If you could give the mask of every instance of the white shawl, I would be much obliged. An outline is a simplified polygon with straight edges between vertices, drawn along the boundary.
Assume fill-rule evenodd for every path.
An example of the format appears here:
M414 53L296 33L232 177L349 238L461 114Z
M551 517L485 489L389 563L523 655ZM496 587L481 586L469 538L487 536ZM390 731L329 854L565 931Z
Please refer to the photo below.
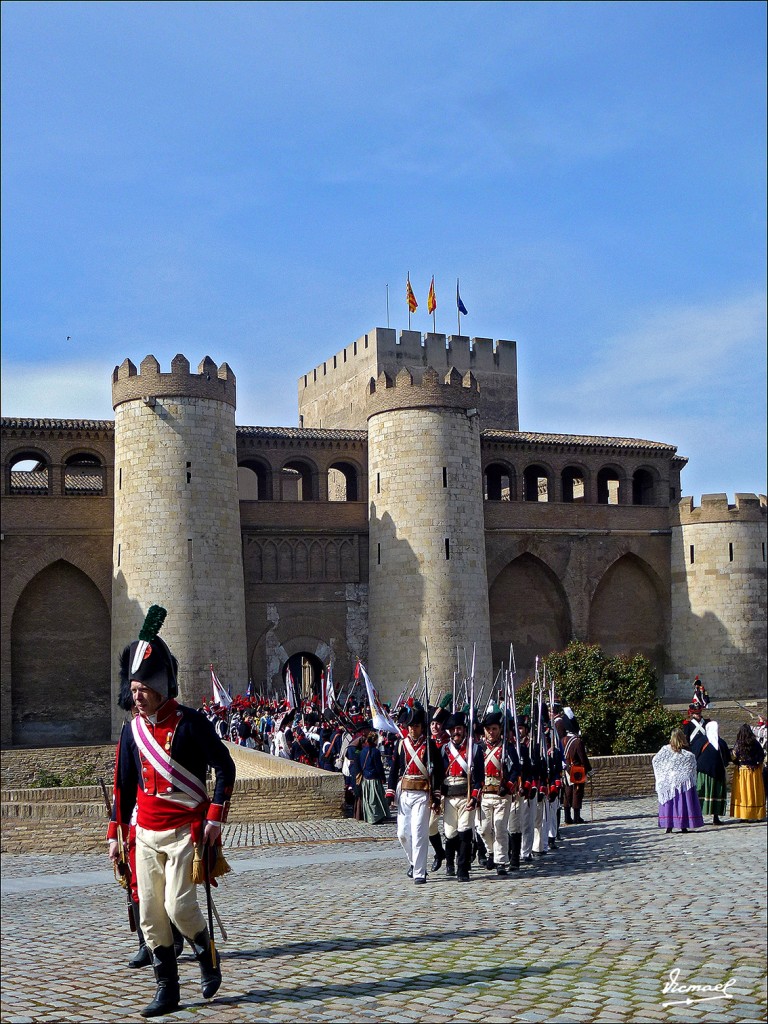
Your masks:
M660 805L666 803L678 793L685 792L696 786L696 759L692 752L685 750L675 753L670 746L666 745L653 757L652 762L655 778L655 787Z

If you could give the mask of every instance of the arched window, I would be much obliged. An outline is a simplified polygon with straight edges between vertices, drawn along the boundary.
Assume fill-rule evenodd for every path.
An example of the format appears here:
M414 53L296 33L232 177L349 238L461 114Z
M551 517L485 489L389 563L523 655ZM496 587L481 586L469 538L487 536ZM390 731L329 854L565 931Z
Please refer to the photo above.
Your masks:
M66 458L64 470L64 494L69 495L103 495L105 491L104 469L100 458L94 454L86 453L78 453Z
M653 505L656 503L655 496L655 481L654 476L649 470L639 469L633 474L632 485L632 500L634 505Z
M285 501L306 501L315 499L312 485L313 479L312 468L306 463L298 461L292 461L285 464L281 472L281 498Z
M50 469L44 457L37 453L30 452L26 453L20 453L13 457L9 465L10 474L9 493L13 495L47 495L50 490Z
M523 500L534 502L549 502L549 483L548 472L546 468L540 465L532 465L525 470L523 480Z
M238 464L238 492L240 501L272 500L272 480L270 468L259 460L247 460Z
M333 463L328 472L328 500L343 502L359 500L358 481L358 473L356 467L346 462Z
M564 469L561 476L562 492L562 498L563 502L572 503L582 503L586 500L584 472L580 467L570 466Z
M513 478L512 471L505 465L498 463L487 465L484 474L484 500L489 501L511 501L513 496Z
M599 504L618 505L620 498L620 485L621 481L618 471L609 467L600 470L597 476L597 501Z

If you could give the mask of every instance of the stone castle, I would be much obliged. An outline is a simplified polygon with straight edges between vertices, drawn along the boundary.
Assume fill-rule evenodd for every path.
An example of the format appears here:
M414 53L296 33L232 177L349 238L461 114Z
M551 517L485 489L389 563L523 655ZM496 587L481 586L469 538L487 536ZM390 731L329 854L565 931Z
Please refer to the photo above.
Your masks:
M181 697L196 706L210 693L210 664L233 693L253 687L283 695L286 665L306 693L318 688L321 671L330 661L337 684L347 682L360 656L385 700L423 676L428 652L432 691L450 688L453 672L475 653L477 678L488 680L507 659L513 641L519 679L532 672L536 657L564 647L573 636L599 643L608 654L641 652L655 664L665 700L686 700L696 672L719 700L766 693L766 498L749 494L704 496L699 507L681 493L680 474L686 462L671 444L639 439L520 432L515 342L380 329L369 332L299 379L299 427L236 426L236 376L206 357L194 372L181 354L164 373L154 356L116 367L111 381L115 420L2 419L2 743L6 745L97 742L115 735L122 715L115 706L118 652L137 634L148 606L158 602L170 610L162 633L179 659Z

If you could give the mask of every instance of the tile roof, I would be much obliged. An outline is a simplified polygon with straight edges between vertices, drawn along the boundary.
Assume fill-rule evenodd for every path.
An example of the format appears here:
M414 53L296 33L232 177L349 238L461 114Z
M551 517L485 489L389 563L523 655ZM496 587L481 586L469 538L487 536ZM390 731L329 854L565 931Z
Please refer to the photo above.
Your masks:
M238 426L236 430L238 435L264 438L308 440L349 440L366 442L368 435L367 430L352 430L288 427Z
M676 446L660 442L642 439L605 436L561 434L556 434L486 429L481 431L481 436L484 440L514 443L539 444L556 446L563 445L579 445L589 447L608 447L636 449L648 449L676 453Z
M112 431L114 427L114 421L97 420L30 418L19 418L3 417L0 423L3 429L91 430Z

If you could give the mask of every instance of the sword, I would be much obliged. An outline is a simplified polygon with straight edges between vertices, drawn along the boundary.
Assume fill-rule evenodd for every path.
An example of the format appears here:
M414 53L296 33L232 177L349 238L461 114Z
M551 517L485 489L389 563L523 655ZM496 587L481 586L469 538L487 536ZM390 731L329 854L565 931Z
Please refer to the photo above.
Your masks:
M117 820L117 827L119 860L115 866L120 879L118 880L120 885L125 885L127 900L128 917L130 930L136 933L138 924L134 903L131 894L130 877L130 869L126 859L123 843L121 822ZM99 777L98 780L101 787L108 815L108 819L111 820L112 812L112 807L103 778Z

